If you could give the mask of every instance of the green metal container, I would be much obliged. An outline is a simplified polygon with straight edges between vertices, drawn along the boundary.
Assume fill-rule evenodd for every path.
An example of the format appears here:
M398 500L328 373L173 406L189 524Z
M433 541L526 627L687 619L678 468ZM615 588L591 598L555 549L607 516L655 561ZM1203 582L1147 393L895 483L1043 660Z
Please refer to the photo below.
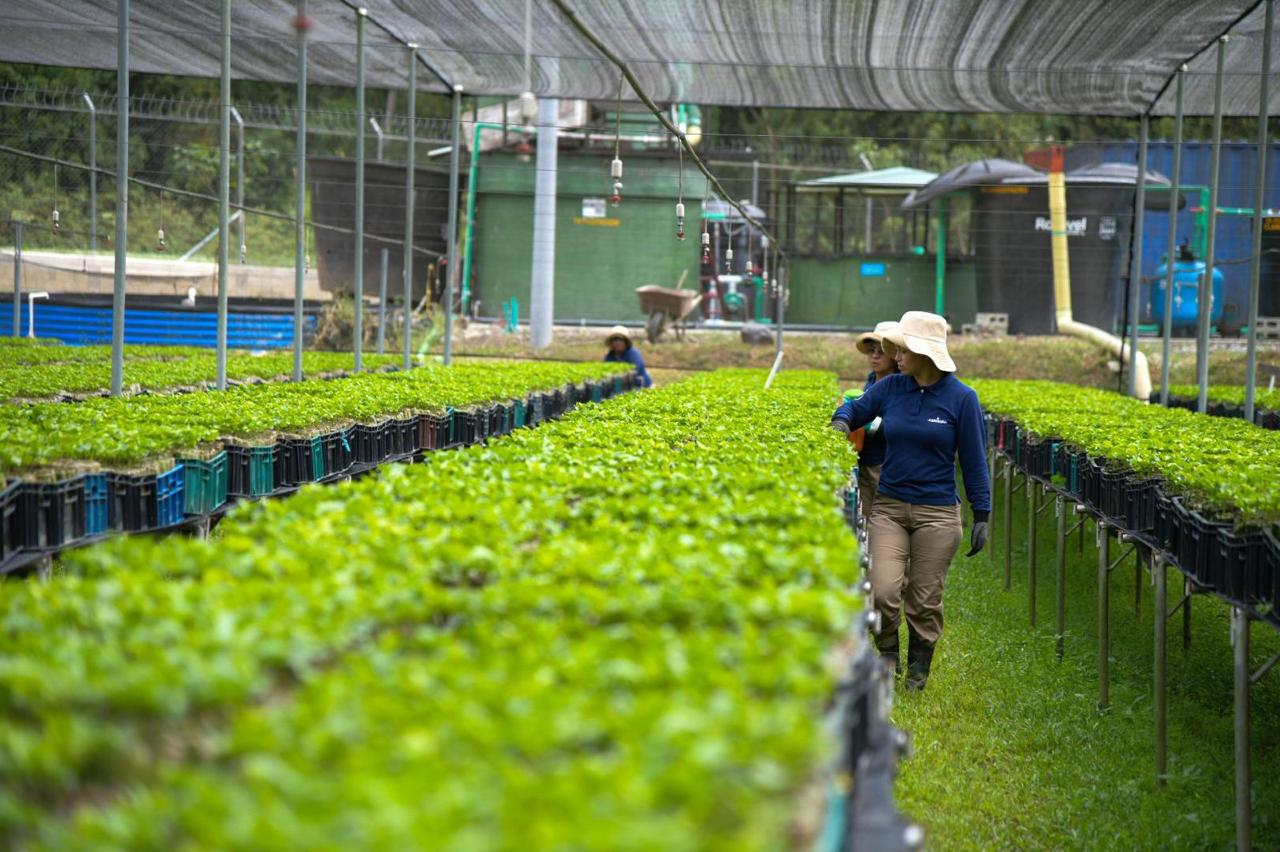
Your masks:
M561 151L558 159L555 262L555 315L557 320L643 320L634 289L650 283L674 288L682 272L687 272L684 287L697 288L699 275L699 217L706 181L690 163L683 164L687 239L677 241L675 211L678 189L678 164L674 156L624 152L623 202L616 208L608 205L612 182L609 173L610 154L583 155ZM475 281L471 300L481 300L480 314L498 316L501 304L514 297L526 317L529 307L535 174L534 165L505 152L482 156L476 178L476 210L472 261Z

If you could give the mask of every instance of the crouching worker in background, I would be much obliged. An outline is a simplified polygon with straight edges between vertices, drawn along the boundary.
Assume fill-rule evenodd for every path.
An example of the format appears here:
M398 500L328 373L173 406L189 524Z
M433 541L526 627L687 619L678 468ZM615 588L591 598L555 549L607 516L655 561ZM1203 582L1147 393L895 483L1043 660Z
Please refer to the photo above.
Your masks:
M859 511L862 516L868 516L873 506L886 450L886 445L879 417L865 427L865 436L858 450L858 483ZM862 392L869 390L875 382L898 372L896 361L885 353L883 346L883 334L898 329L898 322L882 322L877 325L874 331L860 335L855 345L859 352L867 356L870 369ZM843 405L833 414L832 427L848 433L847 419L852 400L862 394L851 391ZM849 440L854 440L855 431Z
M909 633L906 688L923 689L928 679L935 647L943 632L943 592L947 571L962 539L962 523L954 468L958 457L974 520L969 557L981 551L987 542L990 507L990 486L985 456L985 427L977 393L954 377L955 365L946 348L946 320L931 313L912 311L904 314L897 329L883 333L883 347L895 356L901 373L878 381L836 414L840 431L859 428L880 417L886 448L877 493L869 518L870 579L881 624L874 641L886 663L901 671L899 628L904 609Z
M636 374L641 382L641 386L647 388L652 386L652 380L647 372L643 358L637 349L633 346L631 338L626 328L620 325L616 325L610 329L605 341L608 348L603 360L607 362L624 362L634 365Z

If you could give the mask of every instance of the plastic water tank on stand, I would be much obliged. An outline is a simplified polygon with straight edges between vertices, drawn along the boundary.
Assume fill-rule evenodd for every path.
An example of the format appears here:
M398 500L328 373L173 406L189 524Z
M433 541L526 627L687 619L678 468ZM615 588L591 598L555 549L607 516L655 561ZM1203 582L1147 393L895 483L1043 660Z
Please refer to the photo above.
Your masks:
M1172 327L1174 331L1193 332L1197 325L1199 310L1199 288L1205 274L1206 264L1200 260L1178 260L1174 264ZM1156 279L1152 285L1151 312L1158 323L1163 323L1167 285L1167 264L1161 264L1155 271ZM1213 272L1213 282L1210 305L1211 324L1221 323L1224 310L1224 280L1222 270L1216 267Z

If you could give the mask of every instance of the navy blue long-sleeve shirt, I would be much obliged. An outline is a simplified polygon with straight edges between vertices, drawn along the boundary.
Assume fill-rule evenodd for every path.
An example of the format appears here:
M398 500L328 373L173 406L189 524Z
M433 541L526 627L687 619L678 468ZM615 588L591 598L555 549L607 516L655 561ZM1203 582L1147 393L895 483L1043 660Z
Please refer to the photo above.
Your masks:
M637 349L629 347L619 354L611 349L607 352L603 360L607 362L624 362L634 365L636 374L640 379L644 388L652 387L652 380L646 369L643 358Z
M912 377L902 374L889 376L874 383L863 395L840 406L833 419L845 420L853 430L865 425L878 416L882 418L881 430L887 445L878 492L911 504L946 506L958 503L954 466L958 454L966 491L976 520L987 520L991 507L990 485L985 455L986 432L977 393L948 372L935 384L922 388Z

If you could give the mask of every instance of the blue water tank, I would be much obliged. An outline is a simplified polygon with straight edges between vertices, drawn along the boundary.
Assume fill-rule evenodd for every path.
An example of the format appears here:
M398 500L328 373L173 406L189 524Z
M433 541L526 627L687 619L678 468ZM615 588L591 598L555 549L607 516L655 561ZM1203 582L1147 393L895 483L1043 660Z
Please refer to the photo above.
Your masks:
M1179 260L1174 265L1172 328L1196 328L1199 309L1199 287L1205 273L1206 265L1202 260ZM1158 324L1163 322L1167 284L1167 265L1162 263L1155 271L1156 278L1152 286L1151 305L1152 315ZM1211 305L1211 324L1218 324L1222 320L1224 308L1224 279L1221 269L1214 267Z

